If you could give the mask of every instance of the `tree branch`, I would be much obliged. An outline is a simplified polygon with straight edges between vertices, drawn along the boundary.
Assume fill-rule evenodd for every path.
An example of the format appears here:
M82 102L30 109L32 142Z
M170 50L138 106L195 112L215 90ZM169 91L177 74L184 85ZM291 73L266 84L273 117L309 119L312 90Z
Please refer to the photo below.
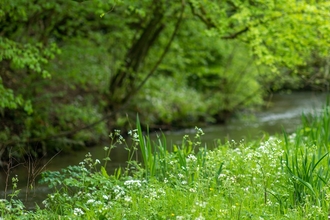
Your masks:
M21 143L31 143L43 141L49 139L53 139L65 136L71 135L83 130L89 129L106 120L110 118L115 114L122 111L127 105L129 100L139 91L146 82L155 72L159 65L162 61L167 53L176 35L183 17L183 14L185 6L184 0L182 0L181 6L181 12L178 20L175 26L175 28L169 41L164 50L162 54L152 69L149 73L144 79L130 94L125 97L123 104L117 109L105 115L105 116L98 120L92 123L85 126L81 127L71 130L62 132L44 137L28 139L29 140L13 141L8 141L4 143L0 146L4 146L9 145Z
M185 7L185 3L184 0L182 0L181 5L181 10L180 15L177 22L175 26L175 28L168 43L167 44L163 52L160 57L151 70L143 80L136 88L131 91L131 93L127 94L125 98L125 102L128 102L142 87L147 81L155 72L163 60L165 56L168 52L173 41L179 29L180 24L182 20Z
M225 36L221 37L221 39L234 39L238 37L240 35L248 31L249 29L249 27L245 27L245 28L235 33Z
M197 13L194 6L193 6L192 2L189 2L190 7L193 15L197 16L203 23L207 25L208 28L216 28L217 26L211 19L206 16L207 14L205 10L201 5L199 8L199 9L201 12L201 14Z

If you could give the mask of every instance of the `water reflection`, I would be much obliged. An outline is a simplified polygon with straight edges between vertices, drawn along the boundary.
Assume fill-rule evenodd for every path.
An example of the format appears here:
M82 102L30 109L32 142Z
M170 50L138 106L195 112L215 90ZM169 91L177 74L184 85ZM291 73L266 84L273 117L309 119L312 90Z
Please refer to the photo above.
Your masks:
M269 103L269 107L261 112L256 114L255 117L249 117L246 119L234 119L225 125L221 125L211 126L204 128L205 136L203 136L203 140L212 146L216 139L240 141L242 139L249 140L262 137L265 132L272 134L280 133L284 128L289 133L294 132L301 123L301 117L302 113L307 114L316 114L320 112L322 107L326 104L326 93L300 92L302 93L282 94L273 95ZM165 132L168 139L177 144L181 143L182 137L185 134L195 132L191 129L177 132Z

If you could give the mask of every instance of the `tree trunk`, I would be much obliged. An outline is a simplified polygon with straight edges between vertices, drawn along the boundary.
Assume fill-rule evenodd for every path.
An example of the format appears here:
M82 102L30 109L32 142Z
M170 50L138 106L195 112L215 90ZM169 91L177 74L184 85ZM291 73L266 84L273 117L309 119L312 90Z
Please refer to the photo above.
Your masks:
M132 44L125 57L124 63L121 68L119 68L115 75L111 77L109 87L109 97L108 110L115 111L125 104L130 97L131 91L134 91L135 87L140 83L136 80L141 66L144 62L147 56L150 49L153 45L160 35L165 26L163 22L164 10L163 12L161 3L155 5L155 8L151 17L147 25L142 29L140 37L135 40Z

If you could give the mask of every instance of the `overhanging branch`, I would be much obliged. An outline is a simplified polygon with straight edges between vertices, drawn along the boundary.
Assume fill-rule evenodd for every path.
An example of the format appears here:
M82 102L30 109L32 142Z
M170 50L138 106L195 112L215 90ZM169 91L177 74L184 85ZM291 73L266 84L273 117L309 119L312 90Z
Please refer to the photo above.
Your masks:
M161 63L168 52L173 41L179 29L180 24L182 20L185 7L185 3L184 0L182 0L181 3L181 10L180 15L177 22L176 23L175 28L168 43L167 44L163 52L153 67L147 75L137 87L128 94L127 94L125 98L125 102L127 102L140 90L150 77L154 74L158 67Z
M192 14L196 16L209 28L216 28L217 26L211 19L207 17L207 14L205 10L201 5L199 8L199 9L201 13L197 13L195 8L193 4L191 3L193 2L189 2L189 3L191 10Z
M221 39L234 39L238 37L240 35L248 31L249 29L249 27L245 27L245 28L235 33L225 36L221 37Z
M77 128L72 130L60 132L61 133L54 134L44 137L34 138L25 140L15 141L8 141L4 143L0 146L5 146L22 143L33 143L43 141L49 139L55 139L57 138L66 136L71 135L83 130L89 129L106 120L110 118L117 113L122 111L127 105L129 100L139 91L149 78L153 75L165 56L168 52L171 45L178 31L180 24L182 20L185 6L185 4L184 0L182 0L181 5L182 5L180 15L178 20L175 26L175 28L169 41L164 50L162 54L152 69L144 79L130 94L125 97L123 105L122 105L117 109L105 115L105 116L98 120L92 123L82 127Z

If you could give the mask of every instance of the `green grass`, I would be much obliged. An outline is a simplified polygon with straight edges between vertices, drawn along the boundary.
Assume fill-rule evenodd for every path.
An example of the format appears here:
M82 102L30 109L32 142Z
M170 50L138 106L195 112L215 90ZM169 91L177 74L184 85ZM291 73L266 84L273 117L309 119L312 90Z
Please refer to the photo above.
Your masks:
M100 166L100 161L93 159L91 155L87 154L85 160L76 166L69 167L60 171L43 173L43 182L54 188L54 193L50 194L44 202L45 208L38 208L34 211L26 211L15 197L0 202L0 213L3 219L14 219L18 217L24 219L158 219L327 219L329 214L330 191L329 186L329 129L330 119L328 106L324 108L319 116L302 116L302 127L292 134L285 133L250 142L228 142L212 150L208 150L201 142L203 131L197 127L195 137L184 136L181 146L168 146L165 135L160 136L157 141L152 141L149 136L144 134L137 119L137 129L130 132L132 140L132 145L128 146L117 130L111 136L111 145L106 149L106 158L104 166ZM109 151L117 146L122 141L129 152L127 166L124 170L119 169L113 174L108 174L104 167L111 156Z

